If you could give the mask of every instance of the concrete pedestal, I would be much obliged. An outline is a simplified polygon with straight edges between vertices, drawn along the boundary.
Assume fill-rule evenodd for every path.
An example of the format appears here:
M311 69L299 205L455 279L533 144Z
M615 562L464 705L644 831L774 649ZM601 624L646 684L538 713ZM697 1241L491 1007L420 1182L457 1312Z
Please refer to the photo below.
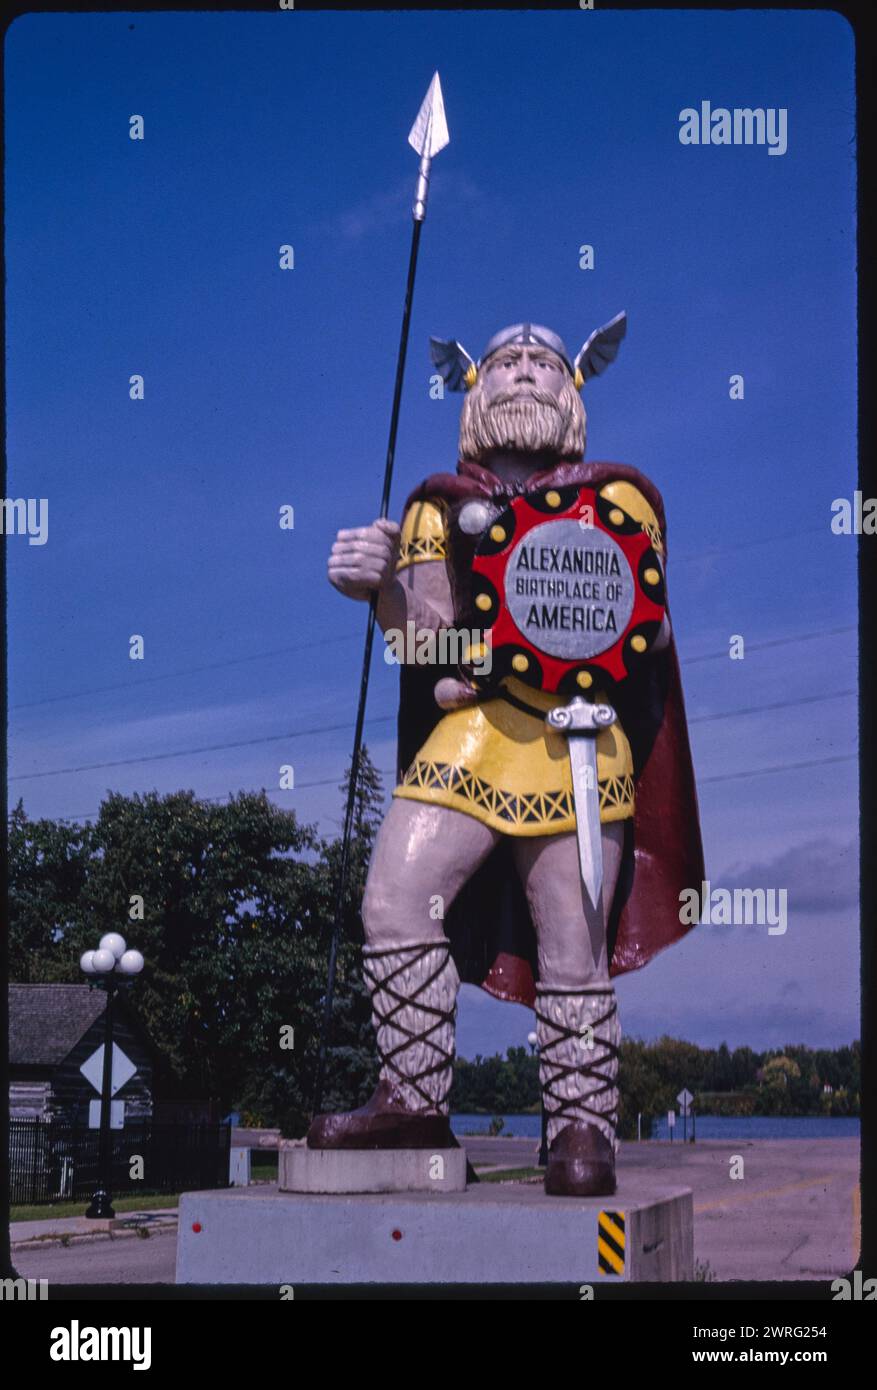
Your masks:
M476 1184L461 1192L396 1193L384 1195L297 1195L267 1187L185 1194L181 1199L177 1259L178 1284L354 1284L551 1283L567 1284L687 1280L693 1279L693 1214L691 1190L668 1186L649 1174L626 1174L615 1197L586 1199L547 1197L541 1187L522 1184Z
M278 1185L281 1192L318 1194L354 1194L406 1192L464 1192L466 1187L466 1154L464 1149L416 1150L411 1149L373 1151L309 1149L303 1141L281 1141L278 1152Z

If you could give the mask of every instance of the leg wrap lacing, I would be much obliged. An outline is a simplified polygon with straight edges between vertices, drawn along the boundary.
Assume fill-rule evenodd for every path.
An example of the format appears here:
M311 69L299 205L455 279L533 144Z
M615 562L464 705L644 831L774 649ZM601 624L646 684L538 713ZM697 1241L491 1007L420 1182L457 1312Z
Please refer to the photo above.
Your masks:
M618 1098L617 1079L620 1030L614 989L610 986L587 989L572 989L537 986L536 1016L543 1101L548 1117L548 1136L549 1144L570 1122L595 1124L617 1149Z
M408 1109L416 1113L447 1114L453 1071L455 1017L459 977L446 942L394 946L386 949L364 948L364 974L372 995L373 1019L381 1062L381 1079L393 1083Z

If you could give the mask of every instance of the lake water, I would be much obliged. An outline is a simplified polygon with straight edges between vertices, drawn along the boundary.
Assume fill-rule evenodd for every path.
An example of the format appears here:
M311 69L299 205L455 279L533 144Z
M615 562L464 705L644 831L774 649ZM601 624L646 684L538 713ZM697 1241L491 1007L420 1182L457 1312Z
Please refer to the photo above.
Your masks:
M860 1137L860 1120L856 1117L831 1118L818 1116L790 1117L764 1117L758 1116L739 1117L696 1115L696 1139L799 1139ZM504 1115L503 1137L539 1138L541 1130L540 1115ZM487 1132L492 1116L456 1114L451 1117L453 1133L461 1137L468 1132ZM667 1121L664 1115L656 1125L652 1136L643 1133L643 1138L668 1139ZM678 1116L673 1142L681 1141L683 1134L682 1116ZM691 1123L689 1119L688 1134L691 1137Z

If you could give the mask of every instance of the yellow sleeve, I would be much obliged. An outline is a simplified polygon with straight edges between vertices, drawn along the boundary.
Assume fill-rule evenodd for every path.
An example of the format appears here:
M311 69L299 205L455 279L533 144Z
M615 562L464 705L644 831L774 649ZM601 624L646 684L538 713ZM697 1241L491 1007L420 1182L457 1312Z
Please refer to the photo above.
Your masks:
M625 481L617 480L604 485L600 490L600 495L615 503L637 521L647 533L655 550L662 556L665 554L664 541L655 512L641 492L632 484Z
M396 568L398 572L412 564L428 561L445 559L447 554L447 531L445 513L441 504L431 500L415 502L408 509L402 523L400 553Z

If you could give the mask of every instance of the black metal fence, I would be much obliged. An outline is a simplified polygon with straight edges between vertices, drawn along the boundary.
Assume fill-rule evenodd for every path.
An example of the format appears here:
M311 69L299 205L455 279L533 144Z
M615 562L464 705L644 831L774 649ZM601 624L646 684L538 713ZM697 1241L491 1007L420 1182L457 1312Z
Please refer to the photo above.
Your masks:
M142 1121L111 1132L112 1156L112 1193L151 1195L228 1186L231 1125L155 1124ZM34 1205L67 1200L89 1200L99 1182L99 1130L57 1120L10 1118L10 1205Z

